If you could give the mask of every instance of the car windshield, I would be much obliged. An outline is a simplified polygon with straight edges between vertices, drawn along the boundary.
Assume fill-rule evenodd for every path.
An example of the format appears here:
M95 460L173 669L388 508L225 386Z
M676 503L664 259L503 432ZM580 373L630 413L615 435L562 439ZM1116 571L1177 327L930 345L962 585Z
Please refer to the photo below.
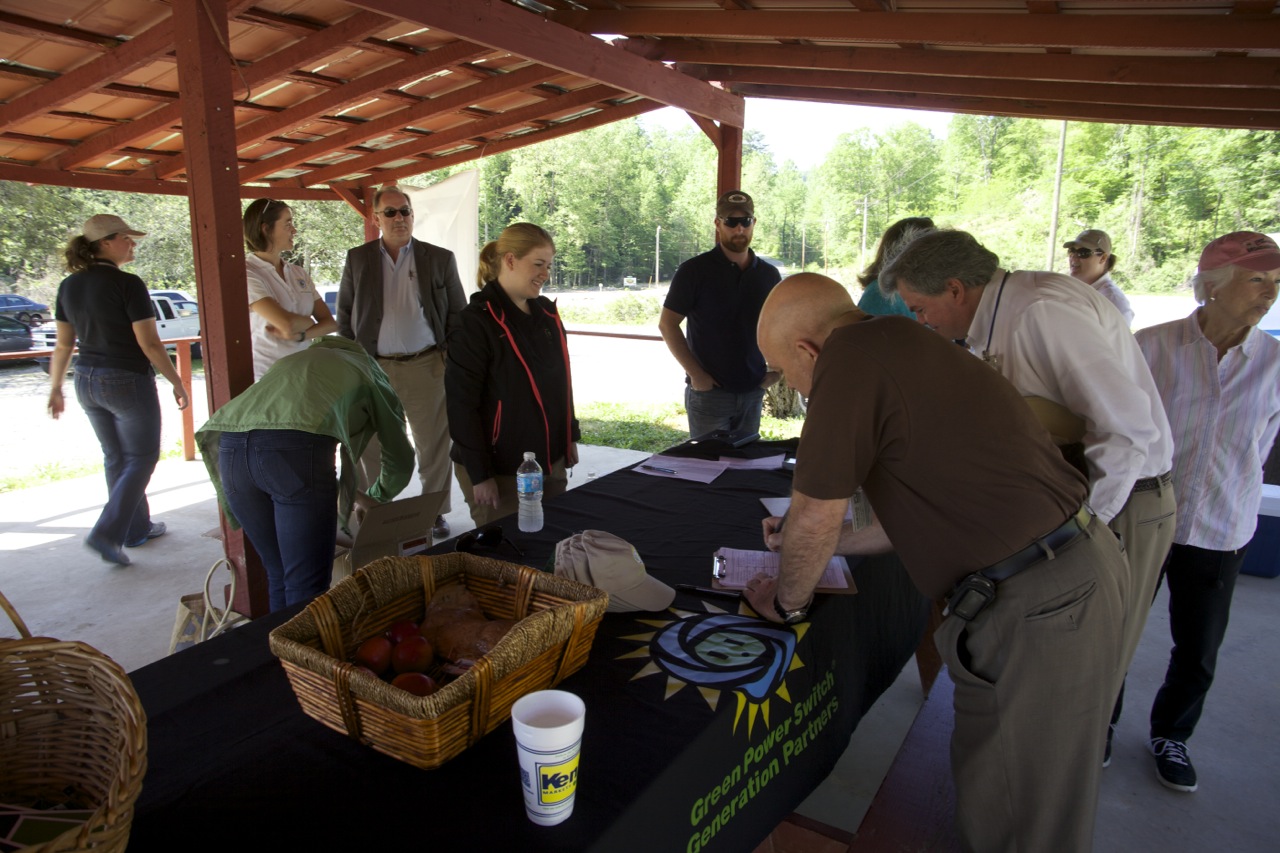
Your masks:
M190 301L175 301L173 304L175 312L179 316L192 316L198 314L198 303Z

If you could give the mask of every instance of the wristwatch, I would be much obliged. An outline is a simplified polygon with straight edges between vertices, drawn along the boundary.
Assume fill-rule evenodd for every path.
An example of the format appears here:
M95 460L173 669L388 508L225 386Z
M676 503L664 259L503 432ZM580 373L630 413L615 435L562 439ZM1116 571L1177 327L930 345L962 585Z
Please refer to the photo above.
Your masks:
M773 607L775 612L786 625L793 625L805 621L808 617L808 604L796 609L788 610L783 608L776 595L773 601Z
M305 331L298 333L298 337L297 342L305 342Z

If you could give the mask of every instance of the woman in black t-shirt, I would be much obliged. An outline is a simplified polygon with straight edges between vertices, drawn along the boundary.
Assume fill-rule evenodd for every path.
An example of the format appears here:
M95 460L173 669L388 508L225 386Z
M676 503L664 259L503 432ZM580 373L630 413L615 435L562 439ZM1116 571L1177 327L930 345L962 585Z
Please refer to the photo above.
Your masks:
M77 398L89 419L103 449L109 500L84 543L107 561L124 567L132 562L122 547L137 547L165 533L165 524L151 521L145 491L159 457L161 418L154 376L158 370L170 382L179 409L185 408L190 400L159 336L149 292L140 278L119 268L134 259L135 236L145 236L116 215L98 214L85 221L83 233L71 239L65 253L69 275L59 286L56 302L57 339L50 368L51 388L47 409L56 420L65 409L62 386L77 338L80 349L74 372Z

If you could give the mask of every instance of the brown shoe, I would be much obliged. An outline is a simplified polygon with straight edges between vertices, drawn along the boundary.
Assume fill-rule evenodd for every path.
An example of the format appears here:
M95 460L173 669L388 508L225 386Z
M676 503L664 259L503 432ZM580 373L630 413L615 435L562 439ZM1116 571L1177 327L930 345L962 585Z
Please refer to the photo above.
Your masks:
M438 515L433 526L432 531L433 537L440 539L447 538L450 534L450 526L442 515Z

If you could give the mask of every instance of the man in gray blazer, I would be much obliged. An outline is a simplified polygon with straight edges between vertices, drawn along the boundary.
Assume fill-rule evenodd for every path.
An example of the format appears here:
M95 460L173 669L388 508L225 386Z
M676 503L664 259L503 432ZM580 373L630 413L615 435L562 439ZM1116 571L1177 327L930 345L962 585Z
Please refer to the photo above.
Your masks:
M455 316L467 303L452 251L412 238L414 218L410 199L395 186L382 188L374 197L374 215L383 236L348 251L336 304L339 335L356 340L384 369L404 408L417 452L419 475L424 493L451 489L450 443L445 402L445 342ZM375 439L362 458L363 482L376 482L379 448ZM436 518L432 534L439 538L449 536L449 528L442 515ZM449 513L451 501L447 498L440 512Z

